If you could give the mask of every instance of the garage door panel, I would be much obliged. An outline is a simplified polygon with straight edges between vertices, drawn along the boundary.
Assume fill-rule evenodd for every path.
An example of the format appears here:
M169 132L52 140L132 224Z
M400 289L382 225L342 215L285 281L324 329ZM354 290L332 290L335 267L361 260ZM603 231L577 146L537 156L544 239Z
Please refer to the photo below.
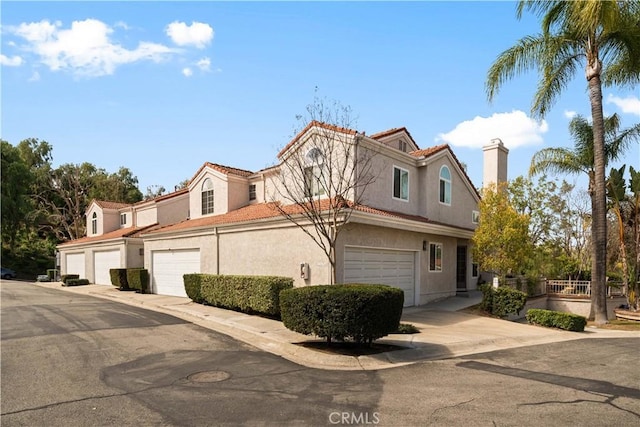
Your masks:
M75 253L73 254L66 254L66 274L77 274L81 278L85 278L85 253Z
M410 251L399 251L352 248L347 248L345 252L344 281L354 283L385 284L403 289L405 296L405 306L415 305L415 268L414 253Z
M121 262L120 249L116 250L94 252L94 277L95 275L94 283L102 285L111 285L110 269L121 268Z
M188 249L186 250L156 251L152 252L152 283L154 292L162 295L187 296L184 287L183 274L200 273L200 251L197 249Z

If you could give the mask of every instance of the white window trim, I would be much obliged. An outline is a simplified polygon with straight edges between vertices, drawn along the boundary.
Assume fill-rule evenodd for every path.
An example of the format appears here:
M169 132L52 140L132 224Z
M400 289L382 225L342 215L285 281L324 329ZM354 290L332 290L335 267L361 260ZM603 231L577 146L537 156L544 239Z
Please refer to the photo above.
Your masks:
M452 186L451 169L446 165L442 165L439 171L438 188L438 199L440 204L447 206L451 206L452 198ZM441 181L444 181L449 184L449 202L444 202L440 200L440 185ZM449 172L450 179L446 179L442 178L442 172L443 168L446 168ZM446 191L445 194L446 196Z
M409 170L403 168L399 166L393 165L392 172L392 199L404 202L409 202L410 190L410 175ZM400 197L395 197L394 192L395 187L394 183L395 177L395 172L396 168L402 172L406 172L407 176L407 197L408 198L404 199ZM402 192L402 188L400 188L400 192ZM402 175L401 173L400 178L401 180Z
M304 198L306 200L316 200L326 198L328 198L328 193L326 189L321 181L320 177L322 176L323 172L324 163L317 163L305 166L303 171L304 175L304 189L305 193ZM317 194L308 194L313 192L313 187L307 188L308 184L307 179L307 170L311 170L312 180L312 184L316 184L318 190ZM309 193L306 191L309 190Z
M475 224L479 224L479 219L480 215L479 211L475 210L473 210L472 213L472 223Z
M215 186L212 179L210 177L206 177L202 182L200 189L200 203L201 207L200 211L202 216L206 216L215 214ZM211 212L204 213L203 195L204 193L210 191L212 192L212 200L213 204ZM211 187L207 186L207 189L204 188L208 181Z
M440 273L444 270L443 266L444 262L444 259L443 244L439 242L429 242L429 257L427 261L428 263L428 271L432 273ZM432 245L439 246L440 248L440 262L440 269L431 269L431 261Z
M92 229L92 233L93 235L97 235L97 214L95 211L92 216L91 225Z

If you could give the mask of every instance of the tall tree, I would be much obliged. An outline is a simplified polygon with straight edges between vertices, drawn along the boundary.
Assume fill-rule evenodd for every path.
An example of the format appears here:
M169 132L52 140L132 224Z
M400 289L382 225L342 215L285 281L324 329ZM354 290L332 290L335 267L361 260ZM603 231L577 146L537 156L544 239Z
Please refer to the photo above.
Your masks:
M622 278L625 294L628 294L629 286L629 272L627 255L625 237L625 221L623 217L623 207L626 197L626 184L624 176L626 165L623 165L620 169L612 168L607 181L607 193L610 209L614 214L616 218L618 233L620 253L620 260L622 264Z
M636 1L613 1L607 0L565 1L521 0L517 8L517 17L520 18L525 10L533 12L541 19L542 33L522 38L517 44L500 54L488 72L486 87L489 100L493 99L506 81L531 69L537 69L539 73L539 82L532 106L532 114L536 117L544 117L578 69L584 69L587 82L593 127L594 176L593 221L592 225L594 268L592 272L592 315L598 324L607 323L605 276L606 272L606 206L605 171L605 137L602 98L602 86L634 86L640 81L640 3Z
M308 131L312 134L297 146L291 146L283 156L276 193L272 196L281 215L296 225L312 239L324 252L330 264L332 284L336 282L336 243L342 229L341 225L347 222L354 208L363 201L365 190L375 179L372 168L372 161L376 153L373 149L360 144L361 135L354 131L351 110L337 102L327 102L322 99L315 98L313 103L307 107L307 115L298 117L299 122L306 127L299 126L298 136Z
M640 310L640 170L636 170L630 165L630 178L629 185L632 195L630 199L632 203L632 212L631 217L633 218L632 225L632 230L635 256L634 260L633 277L631 283L635 298L629 298L630 303L634 304L636 310Z
M33 208L30 197L30 187L33 180L33 176L28 166L22 158L18 149L7 142L1 139L1 163L0 167L1 173L1 220L2 240L3 244L7 244L9 250L11 251L15 248L16 237L20 231L29 225L28 222L29 214Z
M529 238L529 216L518 212L510 200L506 183L485 188L482 192L482 198L479 205L480 219L472 239L473 245L473 259L478 263L481 270L495 273L503 279L509 274L520 274L525 263L531 252L531 246Z

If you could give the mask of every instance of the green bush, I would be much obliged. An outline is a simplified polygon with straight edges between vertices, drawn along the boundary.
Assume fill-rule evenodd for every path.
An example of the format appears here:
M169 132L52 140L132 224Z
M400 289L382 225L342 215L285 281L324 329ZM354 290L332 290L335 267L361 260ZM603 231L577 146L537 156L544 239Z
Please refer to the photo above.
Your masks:
M200 291L202 299L213 306L249 313L257 313L275 317L280 317L280 290L293 288L293 278L270 276L251 276L217 275L200 274L201 282Z
M328 341L351 339L356 342L370 344L374 340L395 332L399 327L405 295L401 289L383 285L353 284L324 285L295 288L281 291L280 298L282 321L288 329L307 335L315 335Z
M419 333L420 331L415 325L407 323L400 323L396 332L394 333L399 334L412 334Z
M114 269L109 269L111 284L116 287L117 287L121 290L128 290L130 289L128 285L127 276L127 269L123 268L118 268Z
M61 280L63 284L66 284L68 280L73 279L79 279L79 275L77 274L67 274L61 276Z
M558 328L570 331L583 332L588 320L583 316L573 314L541 309L529 309L526 315L527 323L550 327Z
M485 311L499 317L506 317L510 314L519 314L526 304L527 294L523 292L506 286L495 288L491 285L487 284L480 287L483 294L483 296L480 307Z
M49 281L54 281L57 279L59 272L57 269L47 269L47 276L49 277Z
M134 289L140 293L149 293L149 275L147 270L142 268L130 268L126 270L127 282L129 289Z
M202 274L185 274L183 277L184 284L186 293L191 300L197 303L201 304L205 302L201 292L202 278Z
M74 286L87 285L90 283L88 279L67 279L63 286Z

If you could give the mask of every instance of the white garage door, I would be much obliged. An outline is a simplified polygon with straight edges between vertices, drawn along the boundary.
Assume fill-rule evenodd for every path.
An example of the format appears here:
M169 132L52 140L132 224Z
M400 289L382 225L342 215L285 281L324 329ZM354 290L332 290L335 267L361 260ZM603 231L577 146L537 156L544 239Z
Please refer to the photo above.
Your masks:
M84 253L77 253L73 254L66 254L66 265L65 274L77 274L81 278L86 278L85 273L85 257Z
M115 268L121 268L121 263L120 250L112 250L108 251L94 252L94 269L95 279L93 283L103 285L111 285L111 282L109 270Z
M156 251L152 252L152 283L154 292L162 295L187 296L184 287L183 274L200 273L200 253L198 249L182 250Z
M414 252L357 248L345 248L344 283L360 283L383 284L401 288L404 292L404 306L415 306L415 271Z

